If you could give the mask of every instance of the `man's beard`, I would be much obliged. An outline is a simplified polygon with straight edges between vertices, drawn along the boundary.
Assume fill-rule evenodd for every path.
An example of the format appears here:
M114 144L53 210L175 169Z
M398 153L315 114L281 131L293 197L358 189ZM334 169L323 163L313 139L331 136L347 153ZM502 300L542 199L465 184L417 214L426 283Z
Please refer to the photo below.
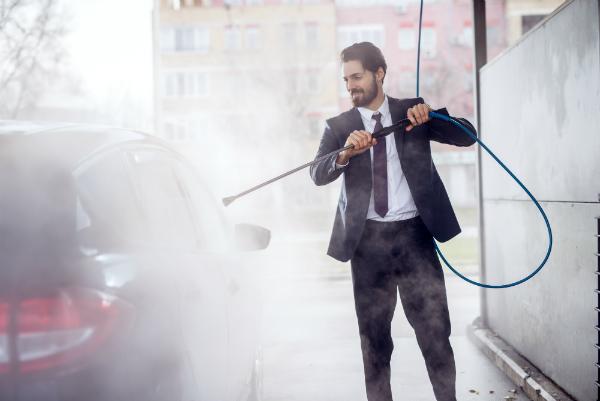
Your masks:
M350 93L352 102L355 107L363 107L369 104L376 98L377 94L377 86L374 79L371 85L366 91L361 89L353 90ZM361 93L362 96L355 98L353 96L354 93Z

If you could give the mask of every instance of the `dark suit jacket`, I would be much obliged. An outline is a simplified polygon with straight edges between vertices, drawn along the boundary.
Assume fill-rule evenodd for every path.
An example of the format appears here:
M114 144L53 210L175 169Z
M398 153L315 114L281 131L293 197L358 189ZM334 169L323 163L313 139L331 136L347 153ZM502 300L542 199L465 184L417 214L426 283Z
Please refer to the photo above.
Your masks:
M425 124L418 126L407 132L393 132L402 169L421 218L435 239L444 242L456 236L461 230L443 184L432 161L430 145L430 140L458 146L469 146L476 142L463 131L449 122L438 119L433 119ZM372 185L371 153L367 151L350 159L348 165L339 169L334 168L335 155L311 166L310 173L315 185L324 185L333 181L343 174L344 178L331 237L327 254L338 260L345 262L352 257L362 235L368 210ZM328 120L319 147L316 158L343 147L351 131L365 129L359 112L356 108L352 109ZM424 102L422 98L406 99L395 99L388 96L389 107L393 123L406 117L408 108ZM457 119L475 134L475 128L465 119ZM439 112L448 115L446 108Z

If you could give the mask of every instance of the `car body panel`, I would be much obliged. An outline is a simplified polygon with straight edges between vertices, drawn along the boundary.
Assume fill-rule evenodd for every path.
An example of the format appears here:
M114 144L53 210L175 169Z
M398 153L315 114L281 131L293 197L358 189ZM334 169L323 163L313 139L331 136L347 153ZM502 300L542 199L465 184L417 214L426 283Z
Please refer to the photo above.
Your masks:
M0 178L1 191L0 206L9 212L0 218L2 265L0 269L0 302L17 305L24 299L73 287L92 289L119 299L127 311L110 337L91 355L65 366L33 374L23 374L16 365L0 375L0 395L6 400L115 400L122 399L239 401L242 394L247 394L258 348L256 326L259 311L256 278L233 247L233 230L191 164L162 140L138 132L99 126L26 123L0 121L0 160L4 173Z

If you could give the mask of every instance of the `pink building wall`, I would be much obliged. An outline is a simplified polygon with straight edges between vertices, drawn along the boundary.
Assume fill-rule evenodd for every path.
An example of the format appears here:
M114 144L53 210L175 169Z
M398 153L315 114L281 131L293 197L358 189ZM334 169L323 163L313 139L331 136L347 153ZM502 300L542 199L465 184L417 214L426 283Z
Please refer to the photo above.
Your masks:
M424 48L426 36L422 37L420 80L420 96L434 107L448 107L449 113L473 119L473 64L472 9L471 0L438 0L433 2L425 2L423 14L423 29L435 30L434 56L428 57ZM384 30L384 42L382 49L388 65L388 71L384 88L389 95L396 97L414 97L416 93L416 79L417 45L419 17L419 1L399 1L400 6L383 5L358 7L339 4L336 9L337 28L354 25L381 25ZM488 38L488 54L495 55L504 47L505 39L504 13L505 7L504 0L487 2ZM414 47L410 49L401 49L399 45L399 34L401 30L414 30ZM339 110L345 110L351 107L350 98L340 90ZM338 50L343 47L342 39L338 33Z

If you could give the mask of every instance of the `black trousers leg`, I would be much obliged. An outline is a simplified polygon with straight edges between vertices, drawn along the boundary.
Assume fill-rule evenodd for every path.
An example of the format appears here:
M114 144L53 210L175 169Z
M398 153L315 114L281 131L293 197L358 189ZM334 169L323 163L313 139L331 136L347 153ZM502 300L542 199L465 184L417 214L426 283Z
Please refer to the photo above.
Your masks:
M433 239L419 217L407 220L388 223L367 221L360 243L351 261L354 296L363 356L367 397L369 401L392 401L390 382L390 363L393 346L391 334L391 323L396 305L398 291L408 320L414 330L424 358L437 401L455 401L455 380L456 376L453 352L449 342L450 324L443 273L433 247Z
M431 383L437 401L456 401L456 392L455 388L456 372L453 350L449 340L451 329L443 270L435 252L433 244L433 238L420 218L417 223L408 227L404 233L399 233L398 238L392 251L393 257L392 263L397 281L401 302L407 319L413 328L421 351L424 358Z
M397 289L391 273L379 268L387 265L385 257L368 252L357 251L351 262L354 297L360 336L367 396L369 401L392 401L392 396L390 382L390 362L393 349L393 343L391 335L391 324L397 300ZM362 246L368 247L371 242L367 238Z

